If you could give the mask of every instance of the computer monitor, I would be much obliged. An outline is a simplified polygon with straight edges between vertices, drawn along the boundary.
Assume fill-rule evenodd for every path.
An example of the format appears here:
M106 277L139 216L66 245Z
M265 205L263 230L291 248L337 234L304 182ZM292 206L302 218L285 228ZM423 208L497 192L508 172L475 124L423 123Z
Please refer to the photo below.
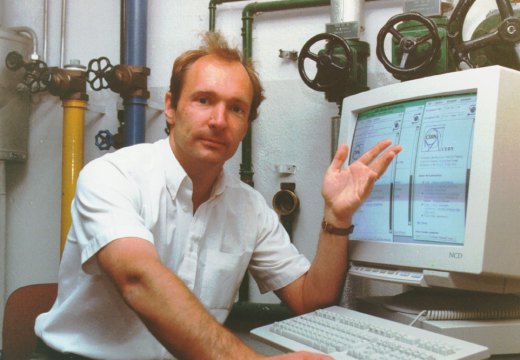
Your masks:
M460 289L494 293L520 293L520 72L496 66L439 75L380 87L345 98L342 107L339 143L346 143L350 148L349 162L354 161L378 141L389 138L402 145L403 149L386 172L377 182L371 195L353 217L355 229L350 239L351 274L371 278L424 287Z

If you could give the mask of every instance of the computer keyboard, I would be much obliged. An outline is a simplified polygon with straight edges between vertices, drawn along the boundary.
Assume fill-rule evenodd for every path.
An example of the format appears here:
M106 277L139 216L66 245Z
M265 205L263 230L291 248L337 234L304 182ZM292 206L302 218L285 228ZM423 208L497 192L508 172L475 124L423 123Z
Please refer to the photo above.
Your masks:
M308 351L328 354L333 358L339 360L351 360L355 359L364 360L397 360L420 359L425 360L486 359L491 355L486 347L377 317L337 306L327 308L251 330L253 335L270 344L288 351Z

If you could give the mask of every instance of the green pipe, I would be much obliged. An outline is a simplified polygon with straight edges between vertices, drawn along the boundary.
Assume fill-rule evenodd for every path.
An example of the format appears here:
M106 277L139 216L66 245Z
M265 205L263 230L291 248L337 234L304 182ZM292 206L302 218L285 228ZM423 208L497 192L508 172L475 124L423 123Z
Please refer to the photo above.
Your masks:
M244 0L210 0L209 5L209 29L210 33L215 31L215 27L216 11L217 5L224 3L242 1L246 1Z
M242 13L242 21L243 25L242 30L243 48L244 62L252 61L252 26L255 14L259 12L268 12L301 8L313 7L330 5L330 0L287 0L285 1L278 1L258 3L252 3L245 6ZM242 181L254 187L253 177L252 154L252 127L250 126L246 135L242 142L242 162L240 165L240 177ZM249 283L248 278L246 275L239 290L239 301L249 301Z
M252 24L254 19L254 15L259 12L268 12L301 8L313 7L330 5L330 0L284 0L282 1L263 2L261 3L256 2L247 5L243 10L242 15L243 27L242 31L244 56L248 59L252 59Z
M252 26L255 14L259 12L268 12L301 8L313 7L330 5L330 0L287 0L283 1L277 1L257 3L257 2L246 5L243 10L242 15L242 21L243 25L242 29L243 49L244 61L251 61L252 57ZM242 143L242 162L240 166L240 175L242 180L252 186L253 184L252 151L252 128L250 127Z

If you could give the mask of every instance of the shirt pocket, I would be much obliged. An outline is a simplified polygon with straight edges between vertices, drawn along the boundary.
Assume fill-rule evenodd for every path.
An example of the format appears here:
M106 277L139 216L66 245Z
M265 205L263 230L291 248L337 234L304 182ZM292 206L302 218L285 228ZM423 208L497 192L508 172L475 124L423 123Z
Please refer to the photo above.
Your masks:
M210 310L229 310L234 302L241 282L246 271L251 255L247 253L228 253L217 250L208 249L205 258L199 271L201 275L196 283L195 292L200 294L200 301Z

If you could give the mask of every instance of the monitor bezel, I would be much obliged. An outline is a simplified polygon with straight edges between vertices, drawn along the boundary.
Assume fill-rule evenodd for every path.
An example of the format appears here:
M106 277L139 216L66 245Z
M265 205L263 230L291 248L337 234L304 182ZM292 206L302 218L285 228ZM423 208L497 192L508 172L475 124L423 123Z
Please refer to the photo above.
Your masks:
M491 245L485 241L491 232L488 213L493 175L493 164L496 146L495 135L497 116L508 77L520 78L519 73L513 70L495 66L486 68L468 70L388 85L345 98L342 105L342 114L338 143L342 143L345 138L348 145L352 142L357 114L381 106L406 101L442 96L471 93L476 93L476 101L477 109L474 128L474 137L479 145L472 147L471 173L468 191L467 215L465 230L466 237L463 245L439 244L424 244L386 243L372 241L350 240L350 259L355 262L374 264L391 267L432 270L473 274L495 274L501 276L520 277L519 266L506 268L500 266L499 261L489 259L488 252L496 256L508 256L505 252L488 249ZM495 246L502 246L500 239Z

